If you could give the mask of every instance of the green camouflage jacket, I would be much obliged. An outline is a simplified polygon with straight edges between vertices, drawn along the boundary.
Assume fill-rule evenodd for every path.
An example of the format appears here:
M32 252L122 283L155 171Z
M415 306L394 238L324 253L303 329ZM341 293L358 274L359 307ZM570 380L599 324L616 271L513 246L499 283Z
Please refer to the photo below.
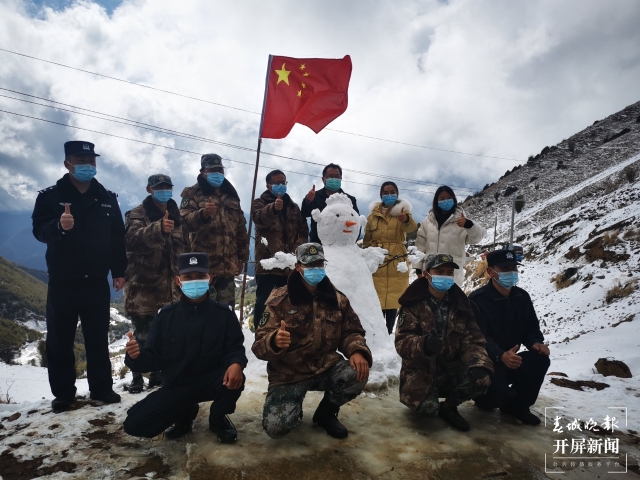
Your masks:
M154 203L150 195L141 204L125 214L125 243L128 266L125 273L126 281L124 287L125 315L155 315L161 307L178 300L181 293L173 278L178 275L177 266L177 257L182 253L188 252L188 235L185 224L181 219L176 202L170 199L167 204L169 219L174 221L174 229L171 234L163 233L161 227L162 219L164 215Z

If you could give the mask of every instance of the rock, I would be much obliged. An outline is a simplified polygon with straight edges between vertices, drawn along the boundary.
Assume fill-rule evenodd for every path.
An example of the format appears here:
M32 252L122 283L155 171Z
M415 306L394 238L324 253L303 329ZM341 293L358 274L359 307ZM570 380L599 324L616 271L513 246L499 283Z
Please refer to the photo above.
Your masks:
M594 278L598 279L603 279L606 277L603 275L599 275Z
M592 381L572 381L568 379L564 378L553 378L549 381L554 384L560 386L580 391L584 391L583 387L589 388L593 388L597 390L602 390L609 387L609 385L604 383Z
M609 360L605 358L600 358L595 364L597 371L604 376L615 376L621 378L631 378L632 375L628 366L624 362L617 360Z
M564 373L560 372L551 372L546 375L548 376L557 376L568 377L568 375Z
M19 412L17 412L7 418L7 421L11 422L17 420L19 417L20 419L21 413Z

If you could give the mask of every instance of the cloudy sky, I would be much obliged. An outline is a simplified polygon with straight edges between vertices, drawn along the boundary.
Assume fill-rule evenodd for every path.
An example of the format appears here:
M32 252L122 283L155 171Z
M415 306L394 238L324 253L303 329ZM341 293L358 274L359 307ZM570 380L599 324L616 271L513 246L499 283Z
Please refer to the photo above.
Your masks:
M0 51L0 110L96 131L85 131L0 112L0 211L31 211L37 190L53 184L64 173L62 144L70 138L93 141L100 156L97 177L107 188L118 192L123 211L141 202L149 173L164 172L173 176L177 198L183 187L194 183L199 166L199 153L216 152L229 160L228 178L237 186L246 212L250 200L254 153L28 103L6 97L53 105L25 94L249 149L256 147L261 107L268 55L338 58L351 54L353 65L347 112L319 135L300 125L284 140L264 140L263 151L320 163L337 162L347 169L410 179L416 183L399 182L400 194L411 201L419 221L425 216L437 184L450 184L462 199L544 147L556 143L597 120L640 100L640 3L632 0L429 1L266 1L148 0L87 2L0 0L0 48L208 101L203 102L148 89ZM298 203L314 183L321 186L319 166L263 155L258 192L264 190L264 176L271 166L287 170L291 197ZM382 178L344 171L344 189L357 197L362 214L377 196ZM96 133L101 132L193 152L187 153ZM474 154L467 155L405 145L401 143ZM397 143L371 139L354 134L391 140Z

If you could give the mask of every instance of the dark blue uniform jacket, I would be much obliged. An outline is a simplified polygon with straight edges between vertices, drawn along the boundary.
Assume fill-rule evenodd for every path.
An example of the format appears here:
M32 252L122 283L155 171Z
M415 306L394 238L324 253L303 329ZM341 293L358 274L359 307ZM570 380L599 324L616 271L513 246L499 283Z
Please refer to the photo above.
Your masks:
M489 357L498 364L503 353L518 344L526 346L529 351L534 343L543 343L544 339L532 301L528 293L524 290L516 286L511 288L510 295L506 298L499 293L491 280L488 284L472 292L468 298L477 306L476 317L476 322L488 341L486 347Z
M140 356L134 360L126 354L125 363L132 371L143 372L163 371L163 385L168 386L184 385L197 380L222 367L226 368L237 362L244 369L247 364L244 346L244 336L235 313L231 311L228 305L208 299L198 305L185 301L184 297L180 301L163 307L153 321L145 347L141 349Z
M47 244L46 259L49 277L53 279L106 279L110 270L114 278L123 277L127 264L124 239L125 230L121 212L115 194L105 189L97 180L93 179L88 191L83 194L76 189L66 173L55 185L41 191L37 198L32 216L34 237L39 241ZM60 217L64 213L65 203L70 203L70 212L74 218L74 227L70 230L66 231L61 228Z

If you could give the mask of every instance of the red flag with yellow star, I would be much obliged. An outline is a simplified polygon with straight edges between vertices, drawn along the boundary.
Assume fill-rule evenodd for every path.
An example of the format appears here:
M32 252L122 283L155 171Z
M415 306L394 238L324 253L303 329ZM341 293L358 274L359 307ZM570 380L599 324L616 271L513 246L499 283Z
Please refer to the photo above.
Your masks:
M348 89L352 68L351 57L347 55L342 59L322 59L312 58L302 59L278 56L272 56L269 65L265 102L262 121L261 138L279 139L286 137L296 123L303 124L318 133L346 110L348 103Z

